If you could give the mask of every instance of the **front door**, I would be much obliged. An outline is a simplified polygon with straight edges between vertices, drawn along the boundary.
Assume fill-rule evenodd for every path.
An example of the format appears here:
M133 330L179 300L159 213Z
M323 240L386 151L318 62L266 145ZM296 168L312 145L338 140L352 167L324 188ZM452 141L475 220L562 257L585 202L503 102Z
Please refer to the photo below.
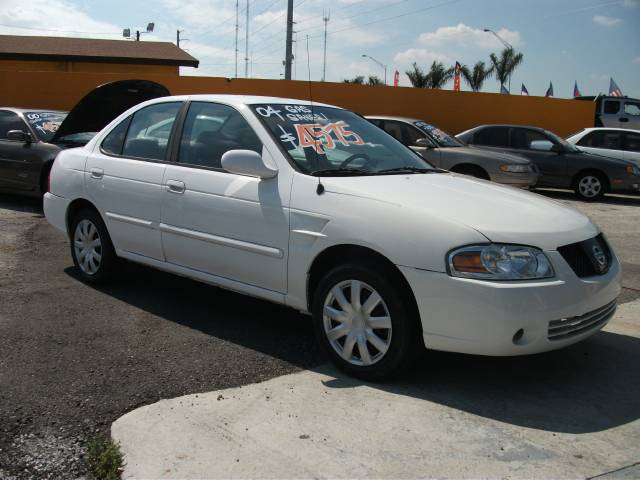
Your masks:
M528 159L537 166L541 174L537 184L541 186L560 187L567 187L571 185L571 179L567 174L567 160L566 155L552 151L553 142L540 131L524 128L510 128L510 145L509 152L521 155Z
M6 110L0 110L0 188L20 192L35 192L39 190L40 184L41 155L46 154L41 149L36 141L30 142L7 140L7 133L12 130L21 130L26 133L31 132L24 121L14 112Z
M141 109L114 128L87 158L85 173L85 181L89 195L102 214L116 249L126 254L135 254L158 260L164 260L160 236L161 195L162 183L170 148L172 128L183 102L155 103Z
M251 127L240 113L230 106L208 102L191 102L185 119L175 163L167 166L164 176L162 195L162 242L167 262L251 286L285 294L287 287L287 267L289 222L288 206L290 191L290 182L281 175L271 179L262 179L234 174L224 171L221 166L221 157L227 151L240 149L257 151L264 156L270 155Z

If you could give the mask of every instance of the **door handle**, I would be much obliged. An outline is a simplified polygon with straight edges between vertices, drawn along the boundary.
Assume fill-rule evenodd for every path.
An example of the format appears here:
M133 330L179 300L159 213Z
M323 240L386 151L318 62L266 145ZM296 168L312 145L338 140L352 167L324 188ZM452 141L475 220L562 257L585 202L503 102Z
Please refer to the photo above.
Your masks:
M168 180L166 184L167 188L167 191L171 193L182 194L184 193L186 188L184 182L175 180Z
M91 178L98 179L102 179L104 175L104 171L102 169L98 168L92 168L90 171Z
M628 122L629 120L628 118L624 117L620 117L619 120L621 122Z

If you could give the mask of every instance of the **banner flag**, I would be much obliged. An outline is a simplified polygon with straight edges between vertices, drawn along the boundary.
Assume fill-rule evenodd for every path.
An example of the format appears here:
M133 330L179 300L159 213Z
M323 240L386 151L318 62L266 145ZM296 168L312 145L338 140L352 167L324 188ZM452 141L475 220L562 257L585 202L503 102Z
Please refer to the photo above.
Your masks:
M460 73L461 67L460 63L456 61L455 68L455 72L453 88L454 91L460 91Z
M395 87L399 86L400 73L397 69L394 74L394 77L393 84Z
M609 96L613 96L618 97L622 97L623 95L621 90L613 79L612 77L610 80Z
M550 85L546 92L545 97L553 97L554 95L553 90L553 86L551 81L550 84Z
M521 95L529 96L529 93L525 85L523 84L522 83L521 91Z
M577 84L577 80L576 80L574 85L573 96L576 97L580 97L582 96Z

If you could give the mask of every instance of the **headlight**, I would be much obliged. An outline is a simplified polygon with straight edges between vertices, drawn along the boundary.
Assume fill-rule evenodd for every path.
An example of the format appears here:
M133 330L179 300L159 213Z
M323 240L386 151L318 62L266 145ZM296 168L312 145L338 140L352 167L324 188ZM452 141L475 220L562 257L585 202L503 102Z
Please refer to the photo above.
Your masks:
M634 175L640 175L640 167L639 167L636 165L629 165L626 167L627 173Z
M499 168L502 172L519 173L526 173L530 171L531 171L531 169L529 165L512 164L501 164Z
M538 248L517 245L489 244L463 247L450 252L448 256L449 272L451 276L487 280L526 280L550 278L554 277L554 271L546 255Z

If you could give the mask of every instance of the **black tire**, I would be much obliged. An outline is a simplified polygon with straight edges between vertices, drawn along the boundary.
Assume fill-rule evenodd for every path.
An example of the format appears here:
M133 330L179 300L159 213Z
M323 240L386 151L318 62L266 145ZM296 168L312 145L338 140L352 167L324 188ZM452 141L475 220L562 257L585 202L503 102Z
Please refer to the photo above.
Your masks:
M117 267L118 259L106 227L101 217L97 211L85 208L76 213L71 223L70 234L70 244L71 254L74 264L83 280L89 283L96 284L106 283L113 278ZM95 227L100 244L94 251L100 255L100 259L94 272L90 271L93 269L82 265L78 256L83 254L76 251L76 238L78 226L83 222L88 222ZM91 267L95 266L97 262L92 262Z
M473 165L462 165L460 166L454 167L451 171L455 173L466 175L485 180L490 180L490 178L486 171L480 167Z
M574 187L574 192L581 200L588 201L594 201L603 197L606 192L608 183L606 177L598 172L590 171L586 171L578 174L575 180Z
M334 364L350 375L367 380L379 380L392 375L408 364L418 351L422 343L422 337L418 318L407 297L408 292L398 291L397 283L394 285L392 276L358 264L347 264L335 268L327 273L319 282L313 297L312 311L315 334L322 348ZM324 311L325 303L333 287L350 280L356 280L364 283L363 292L367 286L372 287L384 301L378 307L387 309L392 327L384 341L389 341L387 351L372 365L356 365L344 359L336 350L327 337ZM382 354L369 341L365 340L367 349ZM366 304L365 292L361 303ZM382 331L374 330L376 334ZM354 357L356 356L354 345Z

